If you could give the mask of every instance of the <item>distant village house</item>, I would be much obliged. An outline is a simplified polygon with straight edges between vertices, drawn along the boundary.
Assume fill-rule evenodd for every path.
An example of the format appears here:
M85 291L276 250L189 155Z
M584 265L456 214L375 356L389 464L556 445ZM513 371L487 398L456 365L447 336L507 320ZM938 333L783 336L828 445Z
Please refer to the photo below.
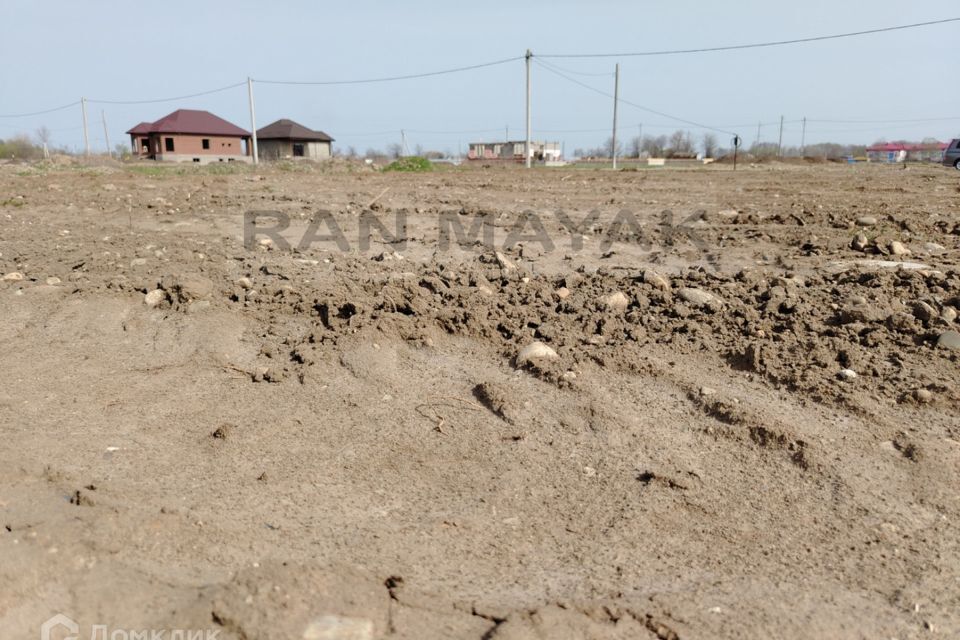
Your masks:
M478 142L470 143L467 156L467 160L504 161L525 162L525 156L524 152L526 145L525 141L507 141L505 142ZM562 160L562 146L560 142L549 142L531 141L531 155L533 160L537 162L553 162Z
M321 131L315 131L288 119L280 119L273 123L257 130L258 156L262 159L273 160L302 158L313 160L320 160L329 159L332 155L332 146L333 138Z
M910 161L923 162L941 162L948 144L939 142L928 142L916 144L912 143L896 142L892 143L883 143L870 146L866 150L868 162L891 163L897 163Z
M143 122L126 132L130 135L134 157L161 161L206 163L232 161L251 162L250 133L207 111L180 109L152 123Z

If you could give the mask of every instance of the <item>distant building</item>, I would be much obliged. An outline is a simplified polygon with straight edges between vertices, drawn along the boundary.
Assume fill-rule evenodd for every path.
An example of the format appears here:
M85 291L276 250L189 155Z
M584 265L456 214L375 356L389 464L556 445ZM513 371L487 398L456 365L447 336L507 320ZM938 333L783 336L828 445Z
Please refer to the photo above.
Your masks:
M524 152L526 145L525 141L507 141L505 142L478 142L470 143L467 156L468 160L504 161L525 162L525 156ZM531 141L531 155L534 161L541 162L554 162L562 159L562 146L560 142L549 142Z
M144 122L127 131L131 138L132 150L135 157L161 161L206 163L230 161L252 162L249 143L250 133L207 111L180 109L152 123Z
M311 130L289 119L282 119L257 130L258 154L261 159L275 160L291 158L302 158L316 160L329 159L332 155L332 138L324 132Z
M941 162L948 144L939 142L919 143L919 144L899 142L872 145L866 149L867 158L869 162L891 163L897 163L909 161L926 162Z

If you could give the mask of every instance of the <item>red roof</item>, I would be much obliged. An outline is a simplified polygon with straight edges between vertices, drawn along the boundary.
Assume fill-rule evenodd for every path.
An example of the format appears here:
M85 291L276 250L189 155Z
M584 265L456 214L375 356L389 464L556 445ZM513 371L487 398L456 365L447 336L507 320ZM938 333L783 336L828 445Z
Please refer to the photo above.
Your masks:
M150 132L151 123L146 122L142 122L127 132L129 134L139 135L151 133Z
M918 151L944 150L950 145L941 142L916 144L912 143L901 143L886 143L874 145L867 147L866 151L875 152Z
M152 123L141 123L126 133L136 135L152 133L192 134L218 136L249 137L250 133L207 111L199 110L180 109Z

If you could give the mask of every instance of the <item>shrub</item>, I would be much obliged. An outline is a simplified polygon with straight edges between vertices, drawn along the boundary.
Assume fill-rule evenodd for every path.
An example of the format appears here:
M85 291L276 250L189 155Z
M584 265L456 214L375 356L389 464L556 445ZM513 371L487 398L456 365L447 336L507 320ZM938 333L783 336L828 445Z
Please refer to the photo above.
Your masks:
M396 160L388 165L382 170L387 171L422 172L432 171L434 165L426 158L415 156L410 156Z

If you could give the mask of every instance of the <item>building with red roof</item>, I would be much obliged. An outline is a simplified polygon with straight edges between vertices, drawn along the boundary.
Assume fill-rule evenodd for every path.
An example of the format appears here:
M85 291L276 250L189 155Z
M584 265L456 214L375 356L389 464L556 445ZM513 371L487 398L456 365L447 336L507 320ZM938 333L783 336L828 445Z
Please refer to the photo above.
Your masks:
M867 160L871 162L896 163L909 161L930 162L941 162L948 143L935 141L920 143L893 142L879 143L866 148Z
M128 131L135 157L162 161L206 163L237 161L248 162L252 160L249 132L207 111L180 109L152 123L142 122Z

